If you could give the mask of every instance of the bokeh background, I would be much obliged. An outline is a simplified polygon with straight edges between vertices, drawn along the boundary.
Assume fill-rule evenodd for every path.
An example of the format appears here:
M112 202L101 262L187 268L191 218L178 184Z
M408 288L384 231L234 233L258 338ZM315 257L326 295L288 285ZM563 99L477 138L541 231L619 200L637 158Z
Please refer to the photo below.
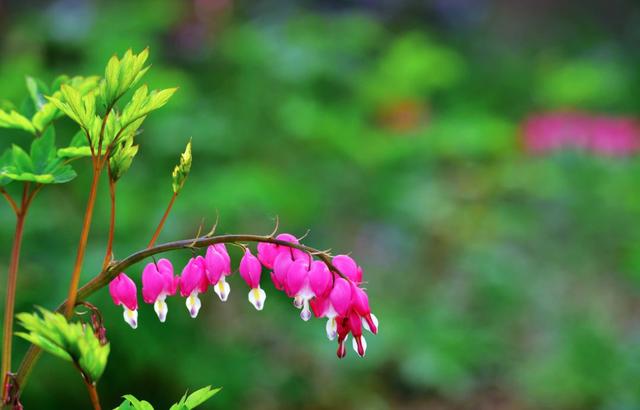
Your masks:
M208 293L197 321L189 318L181 298L172 298L167 323L159 324L150 305L141 308L139 329L130 330L104 290L91 299L104 313L113 352L99 388L105 408L114 408L126 392L165 408L186 390L210 384L224 388L204 409L640 409L640 287L640 129L634 119L640 110L640 8L636 1L345 0L335 1L131 0L0 1L0 97L18 104L27 96L23 81L27 74L51 81L56 74L99 74L112 54L150 46L153 67L145 79L154 88L181 87L169 105L146 120L139 156L119 186L115 253L121 258L146 245L171 195L170 172L189 137L194 137L193 170L159 241L193 237L203 217L208 225L220 214L219 232L269 233L278 214L282 229L302 236L309 228L308 245L351 253L363 265L373 308L381 323L380 335L370 338L366 360L350 351L345 361L335 358L335 344L325 339L323 321L302 322L288 300L267 284L266 310L258 314L246 300L246 287L236 274L227 304ZM85 174L68 184L43 191L27 223L16 310L56 306L66 293L86 199L89 173L87 164L77 166ZM70 365L47 355L39 362L22 397L27 409L88 408L89 403L80 379ZM108 197L103 180L82 281L94 276L102 261L108 221ZM0 211L0 269L6 271L14 218L5 206ZM25 141L20 133L0 130L2 146ZM74 134L73 123L60 121L59 144ZM168 255L179 268L191 255L184 251ZM16 361L26 349L25 341L16 340ZM126 273L139 279L142 264Z

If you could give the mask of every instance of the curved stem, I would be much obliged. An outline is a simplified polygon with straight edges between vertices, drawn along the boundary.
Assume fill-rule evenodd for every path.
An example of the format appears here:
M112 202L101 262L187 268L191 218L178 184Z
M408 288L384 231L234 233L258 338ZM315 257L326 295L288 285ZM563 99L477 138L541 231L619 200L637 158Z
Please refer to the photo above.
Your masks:
M74 366L80 373L84 383L87 388L89 394L93 409L96 410L101 410L101 406L97 390L96 384L90 380L87 376L83 371L77 362L73 361Z
M16 203L13 199L8 193L5 189L0 189L0 193L4 196L7 201L16 215L16 217L19 212L19 211L18 207Z
M181 249L203 248L213 244L222 243L264 242L282 245L301 250L319 258L334 272L349 281L351 280L337 269L331 262L331 256L327 253L301 244L297 244L277 239L271 235L267 236L244 234L212 236L207 235L202 237L165 243L138 251L119 261L112 263L90 281L79 289L74 303L84 300L97 291L105 286L122 271L135 264L147 258L160 253ZM22 362L16 376L16 380L19 386L23 388L27 377L38 358L40 350L37 346L31 345ZM66 300L56 310L61 311L70 311L70 300Z
M115 229L116 196L116 184L111 178L111 174L109 170L109 179L110 209L110 220L108 237L106 251L102 267L103 271L108 265L111 261L113 257L113 245Z
M100 166L94 166L91 186L85 214L79 243L71 280L68 293L68 299L70 303L65 311L65 316L70 317L73 312L73 306L75 306L80 275L85 254L87 242L91 224L97 191L98 184L101 171Z
M147 247L150 248L154 245L158 237L162 230L168 216L177 197L177 193L174 193L171 198L163 216L160 221L152 238L149 243Z
M31 201L37 192L38 188L29 194L29 183L24 183L22 198L20 209L16 207L16 223L10 262L8 273L5 303L5 311L3 325L3 341L2 346L1 377L2 381L11 369L11 367L14 309L15 309L15 297L21 245L22 243L24 223L29 205ZM3 388L3 396L6 393ZM3 400L7 398L3 397Z

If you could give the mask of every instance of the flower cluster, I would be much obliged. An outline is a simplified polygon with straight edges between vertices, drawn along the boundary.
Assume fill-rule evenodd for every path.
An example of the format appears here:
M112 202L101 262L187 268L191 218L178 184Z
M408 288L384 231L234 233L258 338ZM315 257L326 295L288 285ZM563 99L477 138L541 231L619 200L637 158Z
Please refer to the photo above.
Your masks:
M361 356L365 355L367 345L363 335L363 328L376 335L378 328L378 320L371 312L367 295L362 286L362 270L352 258L346 255L334 256L329 265L322 260L314 259L313 255L295 247L300 244L296 237L285 233L275 237L282 243L258 242L256 256L246 247L238 269L240 275L249 287L248 300L258 310L263 310L267 294L260 286L262 267L268 268L274 287L293 299L293 305L301 310L300 317L307 322L314 315L319 318L327 318L326 332L329 339L338 341L337 355L341 358L346 355L345 343L350 333L354 350ZM147 264L142 272L142 291L144 302L152 305L161 322L166 321L167 311L166 297L178 293L186 299L186 306L192 318L196 318L201 307L200 294L204 294L211 285L222 302L226 301L230 292L230 286L226 279L232 273L230 257L223 243L208 246L205 256L196 256L190 259L179 276L175 275L170 260L163 259ZM124 320L133 328L137 328L137 285L124 273L120 273L109 285L114 304L124 306Z
M523 140L526 150L533 153L544 153L566 148L586 150L598 155L615 156L633 155L640 149L640 125L634 118L624 117L596 116L583 113L554 112L545 114L535 115L528 118L523 125Z

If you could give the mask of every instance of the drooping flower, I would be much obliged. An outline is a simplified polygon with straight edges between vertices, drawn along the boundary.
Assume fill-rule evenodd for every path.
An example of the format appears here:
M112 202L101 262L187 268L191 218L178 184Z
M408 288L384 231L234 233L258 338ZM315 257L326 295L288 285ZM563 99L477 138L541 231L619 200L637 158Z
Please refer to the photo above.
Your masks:
M274 261L273 265L273 269L271 273L271 278L274 285L276 289L280 290L284 290L287 274L290 267L293 262L293 259L290 252L282 252L277 255Z
M287 274L290 266L295 260L302 259L308 263L309 259L309 255L303 251L289 246L266 243L262 243L258 245L259 253L258 258L265 267L272 269L271 276L274 286L279 290L285 290ZM284 233L277 236L276 239L288 242L294 244L298 244L299 242L296 237L290 234Z
M230 285L226 282L225 277L231 274L231 263L229 255L224 244L220 243L218 244L210 245L207 250L205 258L206 275L210 283L214 288L215 293L216 293L222 302L226 301L230 292Z
M321 297L329 292L332 279L332 275L324 262L316 260L309 265L310 256L308 259L299 259L293 262L290 266L286 276L286 284L285 288L288 296L293 297L295 306L302 309L300 315L303 320L308 321L311 316L311 311L309 308L309 301L316 296Z
M258 310L262 310L264 306L264 302L266 298L266 293L260 286L260 279L262 267L260 262L257 257L254 256L248 248L247 248L239 266L239 273L251 289L248 295L248 299L253 306Z
M369 305L368 296L364 290L354 284L351 284L352 294L352 306L354 311L361 317L364 328L374 334L377 334L378 328L378 321L376 316L372 314Z
M326 297L317 297L311 300L311 306L316 317L323 317L327 318L326 329L327 336L330 340L334 340L338 334L338 318L346 316L351 306L351 292L349 283L344 278L338 277L334 279L333 287L330 292Z
M145 266L142 275L142 290L143 298L146 303L153 303L155 312L161 322L165 322L168 309L165 300L167 296L174 295L176 291L177 279L174 275L173 266L169 260L164 258L155 263L150 263Z
M360 284L362 281L362 269L357 264L350 256L346 255L338 255L332 258L333 265L343 274L356 284Z
M138 314L137 290L136 285L125 273L121 273L110 282L109 287L110 294L115 304L123 306L124 310L123 316L125 321L134 329L136 329L138 324L137 322Z
M192 318L196 318L201 307L201 302L198 296L201 293L205 293L209 284L205 271L205 260L202 256L198 256L190 259L182 271L179 282L180 293L182 297L186 297L186 306Z
M273 269L273 264L278 253L278 245L276 244L264 242L257 243L257 257L260 262L268 269Z

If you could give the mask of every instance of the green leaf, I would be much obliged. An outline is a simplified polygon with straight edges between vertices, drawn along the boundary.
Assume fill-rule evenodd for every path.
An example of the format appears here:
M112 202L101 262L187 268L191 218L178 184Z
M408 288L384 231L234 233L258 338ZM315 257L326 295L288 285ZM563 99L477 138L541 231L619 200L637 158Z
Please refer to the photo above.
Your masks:
M120 120L125 127L137 120L148 115L151 112L163 107L177 90L177 88L172 88L161 90L155 90L149 93L146 84L137 89L129 103L124 107Z
M136 84L146 72L148 68L143 67L148 57L148 48L138 54L134 54L130 48L121 59L114 55L109 61L106 67L104 79L102 86L101 93L107 106L113 106L117 100Z
M8 147L0 157L0 186L6 185L13 181L10 177L6 176L7 173L13 173L14 171L12 149Z
M186 399L185 405L188 409L192 409L200 405L211 398L221 390L221 388L217 388L213 389L210 385L200 389L190 394Z
M97 382L100 378L105 369L110 349L108 342L103 345L90 327L78 322L69 323L64 316L59 313L54 313L39 307L40 313L21 313L16 316L20 324L27 332L17 332L16 335L25 339L54 355L68 361L73 361L81 369L83 374L92 382Z
M154 409L152 405L148 402L144 400L139 400L132 395L129 394L122 397L126 400L129 401L135 410L152 410Z
M109 160L110 174L113 181L118 181L130 167L134 158L138 151L138 145L133 145L133 138L128 138L121 143L117 144L115 149Z
M36 132L35 128L29 119L20 114L16 110L12 110L9 112L0 109L0 128L6 128L21 129L33 134Z
M33 162L27 153L19 146L14 144L12 147L12 155L13 163L17 172L33 172L34 170Z
M82 77L78 76L73 78L66 76L60 76L52 83L51 90L56 90L49 96L61 103L65 102L63 94L60 89L63 84L72 86L83 96L95 90L98 84L99 76ZM32 116L32 122L36 129L40 131L44 130L51 122L64 114L58 108L56 104L52 102L45 95L45 104Z
M12 155L10 164L6 165L2 168L2 177L18 181L29 181L43 184L64 183L69 181L75 178L76 174L71 166L63 162L63 159L56 156L55 139L55 133L52 126L41 137L34 139L31 146L30 155L17 145L13 145L11 151Z
M70 145L67 147L58 149L57 153L59 157L70 158L88 157L91 156L91 150L88 144L87 138L83 130L79 130L70 141Z
M55 130L53 127L49 127L41 137L35 139L32 143L30 153L34 169L45 169L49 163L56 158L55 135Z
M47 102L45 95L49 94L48 89L44 82L40 80L33 77L27 76L26 79L26 85L29 92L30 97L34 105L35 111L40 111Z

